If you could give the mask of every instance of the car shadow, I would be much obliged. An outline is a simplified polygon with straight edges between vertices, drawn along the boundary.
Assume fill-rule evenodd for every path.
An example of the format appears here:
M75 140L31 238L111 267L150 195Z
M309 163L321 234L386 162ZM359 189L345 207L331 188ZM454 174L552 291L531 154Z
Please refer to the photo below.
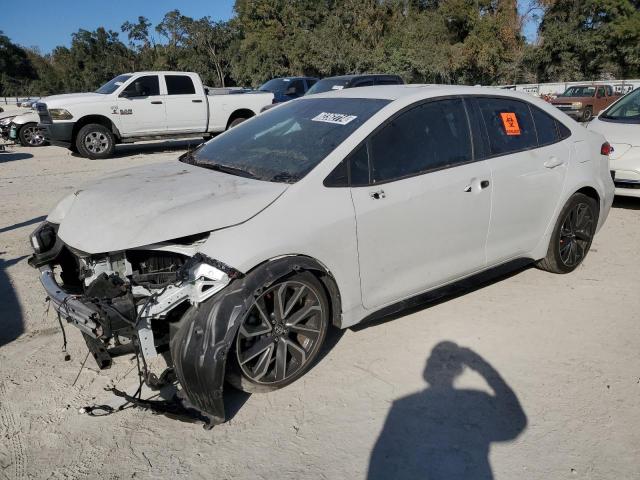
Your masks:
M6 260L1 256L6 252L0 252L0 348L16 339L24 332L24 323L22 311L17 295L6 270L28 256L22 256L10 260Z
M378 325L424 310L467 294L517 275L533 266L531 259L517 259L451 284L391 305L366 317L362 322L350 328L354 331L359 331L363 329Z
M117 145L114 154L109 158L121 158L136 155L143 155L160 153L165 152L181 151L189 149L194 149L205 141L203 138L190 138L192 139L169 140L154 142L149 142L130 144L123 144ZM75 157L82 158L77 152L70 154Z
M8 231L14 230L22 227L31 225L39 223L45 220L47 216L39 216L27 221L21 222L15 224L0 228L0 233L4 233Z
M478 354L467 348L462 348L451 342L442 342L434 347L426 363L423 376L428 385L424 390L399 399L393 402L380 435L372 451L367 478L371 480L383 479L476 480L492 480L493 474L489 459L491 443L512 441L524 431L527 425L527 417L515 393L493 367ZM466 368L473 370L481 376L494 393L490 394L480 390L454 388L454 381Z
M630 197L616 196L613 203L612 208L619 208L631 210L640 210L640 198Z
M24 160L32 158L33 156L32 154L23 152L12 152L6 151L4 152L0 152L0 163L5 163L13 161Z

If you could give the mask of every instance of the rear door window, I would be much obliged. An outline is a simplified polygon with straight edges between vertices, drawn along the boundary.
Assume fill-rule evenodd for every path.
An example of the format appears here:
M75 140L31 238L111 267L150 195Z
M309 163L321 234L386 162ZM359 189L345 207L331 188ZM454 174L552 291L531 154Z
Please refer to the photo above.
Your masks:
M369 150L373 182L384 182L472 161L471 137L469 132L467 116L461 99L449 99L429 102L419 105L397 116L371 137L369 145Z
M356 88L354 87L358 87L373 86L374 82L372 78L364 78L366 79L361 79L354 81L351 87Z
M514 152L530 149L537 147L537 139L533 120L527 104L517 100L502 98L491 98L479 97L478 103L487 130L491 155L502 155Z
M192 80L189 76L181 75L165 75L165 79L167 90L168 95L178 95L195 94L195 88Z
M387 77L378 77L376 80L376 85L397 85L402 83L399 78Z

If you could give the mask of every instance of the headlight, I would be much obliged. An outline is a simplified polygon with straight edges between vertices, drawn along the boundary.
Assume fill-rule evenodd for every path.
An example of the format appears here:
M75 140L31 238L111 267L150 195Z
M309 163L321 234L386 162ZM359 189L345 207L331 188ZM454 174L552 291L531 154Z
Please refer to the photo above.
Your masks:
M50 109L49 112L50 115L52 120L68 120L73 118L72 114L68 111L65 109Z
M30 241L35 252L39 254L51 250L55 245L57 233L57 225L48 222L44 222L31 234Z
M572 107L576 109L578 109L582 108L582 102L572 102Z

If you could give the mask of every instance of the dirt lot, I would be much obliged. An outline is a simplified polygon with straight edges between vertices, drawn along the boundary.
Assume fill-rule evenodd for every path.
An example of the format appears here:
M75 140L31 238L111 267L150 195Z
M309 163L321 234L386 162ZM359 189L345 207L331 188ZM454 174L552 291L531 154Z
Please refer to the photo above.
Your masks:
M495 276L469 280L443 298L384 322L332 336L326 355L308 375L288 388L266 395L233 395L229 400L232 420L211 430L135 409L96 419L78 412L83 405L111 402L113 397L102 389L112 381L131 392L137 383L133 360L121 356L111 370L99 371L90 360L73 385L86 351L80 333L67 327L71 360L64 362L56 317L47 309L36 272L26 264L30 249L27 236L60 198L101 174L128 166L174 159L185 147L185 143L123 147L115 159L99 162L77 158L60 148L13 148L10 153L0 153L0 479L47 478L312 478L335 479L382 478L454 478L455 468L463 468L464 478L531 479L637 479L640 471L640 256L640 201L617 201L583 266L569 276L552 275L532 268L511 266ZM453 342L470 350L455 348L440 342Z

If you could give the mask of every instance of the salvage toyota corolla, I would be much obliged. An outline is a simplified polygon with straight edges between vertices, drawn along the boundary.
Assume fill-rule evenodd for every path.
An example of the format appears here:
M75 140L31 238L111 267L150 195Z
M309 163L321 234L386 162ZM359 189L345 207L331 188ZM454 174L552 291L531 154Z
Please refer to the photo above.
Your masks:
M573 271L587 255L594 235L608 216L614 193L607 154L610 149L601 135L588 131L548 104L526 95L473 87L385 86L331 92L295 100L245 122L174 161L125 170L65 197L30 237L35 252L29 263L40 270L43 286L61 317L81 329L94 356L106 366L114 351L128 344L146 359L163 352L189 401L215 422L224 421L223 381L249 392L265 392L286 386L307 372L319 353L329 326L350 327L386 307L405 305L420 294L517 258L529 258L543 269L560 274Z

